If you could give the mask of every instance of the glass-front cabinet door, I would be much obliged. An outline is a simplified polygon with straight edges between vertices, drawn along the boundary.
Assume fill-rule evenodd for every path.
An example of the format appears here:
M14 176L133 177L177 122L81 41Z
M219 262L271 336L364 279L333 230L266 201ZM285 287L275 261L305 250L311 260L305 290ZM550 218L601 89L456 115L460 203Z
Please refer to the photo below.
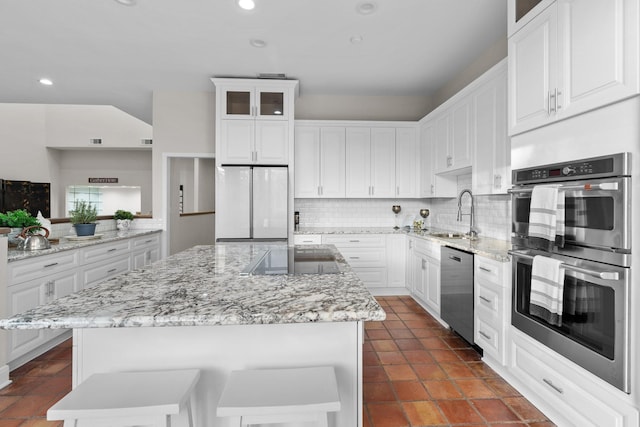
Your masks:
M266 89L258 89L253 87L241 88L230 88L223 89L223 118L232 119L245 119L250 118L259 119L288 120L288 105L286 105L286 99L285 92L281 90L265 88Z
M510 0L507 2L508 6L508 36L510 37L519 30L536 16L550 5L557 0Z

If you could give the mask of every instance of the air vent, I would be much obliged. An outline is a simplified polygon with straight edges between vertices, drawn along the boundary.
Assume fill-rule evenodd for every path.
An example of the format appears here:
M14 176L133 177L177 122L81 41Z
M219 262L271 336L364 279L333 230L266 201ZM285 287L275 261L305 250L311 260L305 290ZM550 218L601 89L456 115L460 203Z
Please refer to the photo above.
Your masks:
M148 146L152 145L152 139L141 139L141 145Z
M281 80L285 80L287 79L286 74L282 73L259 73L258 76L259 79L270 79Z
M93 138L95 139L90 139L90 145L102 145L102 139L98 138Z

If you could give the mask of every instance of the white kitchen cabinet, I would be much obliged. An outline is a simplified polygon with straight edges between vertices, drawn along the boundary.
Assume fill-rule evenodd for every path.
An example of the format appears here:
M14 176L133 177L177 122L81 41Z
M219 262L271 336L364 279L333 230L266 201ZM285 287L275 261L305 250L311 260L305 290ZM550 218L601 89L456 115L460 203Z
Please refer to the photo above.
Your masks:
M506 60L504 60L482 76L483 82L472 94L473 103L472 116L474 142L472 176L472 190L474 194L505 194L511 185L511 174L510 161L511 155L510 140L507 134L507 123L506 119L507 111L507 73Z
M118 241L90 246L81 249L80 256L81 261L84 265L103 260L110 260L117 256L126 254L129 255L131 246L131 239L118 240Z
M509 82L509 134L513 135L591 110L636 95L640 93L639 50L638 42L639 20L638 16L639 0L596 0L585 2L559 0L540 12L508 39Z
M569 425L591 427L611 426L624 427L638 426L639 420L638 411L629 400L629 396L605 383L591 374L529 337L514 328L510 341L510 374L514 376L511 382L528 398L536 402L536 406L559 425Z
M418 139L415 128L397 128L395 138L395 178L396 192L395 196L401 198L417 198L420 180L419 155Z
M128 252L127 254L115 255L110 259L90 264L82 269L82 280L85 288L91 287L96 285L99 283L131 270L132 261L131 256Z
M338 235L331 234L322 236L322 244L334 244L357 275L372 292L378 289L387 287L387 257L386 238L384 234L342 234Z
M441 290L440 267L440 244L424 239L412 237L409 240L409 273L411 276L409 280L410 290L414 296L424 304L430 313L438 317L440 316L440 298Z
M294 237L294 245L307 245L322 244L322 235L318 234L295 234Z
M457 181L455 177L436 175L435 170L435 121L430 119L423 122L420 127L420 197L424 198L441 197L455 197L457 193Z
M345 198L345 127L296 126L295 135L295 198Z
M386 252L387 258L386 262L387 270L387 288L394 291L394 295L398 293L396 290L404 289L406 285L406 276L405 272L406 268L406 250L407 246L406 241L406 236L402 234L390 234L386 236Z
M435 140L435 166L437 174L454 172L471 166L472 135L471 120L471 97L467 96L463 96L450 105L445 111L436 117L435 122L435 132L434 136Z
M158 234L131 239L131 264L134 269L139 269L160 259L160 239Z
M346 131L346 198L389 198L394 197L396 192L395 183L395 129L389 128L348 127Z
M474 342L484 350L484 359L491 358L501 366L505 366L507 362L507 344L508 330L510 325L511 289L511 262L501 262L478 255L474 256L474 312L475 316L474 331Z
M293 136L293 102L294 92L297 87L297 81L287 81L267 82L254 79L211 79L216 87L216 141L217 165L230 164L268 164L287 165L289 161L290 141Z

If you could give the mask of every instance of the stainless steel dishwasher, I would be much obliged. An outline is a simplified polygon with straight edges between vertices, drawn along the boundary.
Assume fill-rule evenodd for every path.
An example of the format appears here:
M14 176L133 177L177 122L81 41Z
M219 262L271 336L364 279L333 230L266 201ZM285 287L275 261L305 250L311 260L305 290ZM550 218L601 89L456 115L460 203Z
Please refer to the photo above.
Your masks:
M474 344L474 295L473 272L473 254L445 246L441 250L441 318L455 331L471 344Z

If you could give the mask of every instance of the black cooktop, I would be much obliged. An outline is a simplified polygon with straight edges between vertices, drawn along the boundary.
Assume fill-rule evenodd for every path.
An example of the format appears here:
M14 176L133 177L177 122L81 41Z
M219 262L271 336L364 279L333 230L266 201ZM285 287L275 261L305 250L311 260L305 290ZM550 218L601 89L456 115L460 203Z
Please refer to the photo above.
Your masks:
M266 250L255 257L252 261L243 271L240 275L257 275L306 274L336 274L340 272L335 256L332 250L328 248L308 247L290 247L284 246L280 248L273 248Z

